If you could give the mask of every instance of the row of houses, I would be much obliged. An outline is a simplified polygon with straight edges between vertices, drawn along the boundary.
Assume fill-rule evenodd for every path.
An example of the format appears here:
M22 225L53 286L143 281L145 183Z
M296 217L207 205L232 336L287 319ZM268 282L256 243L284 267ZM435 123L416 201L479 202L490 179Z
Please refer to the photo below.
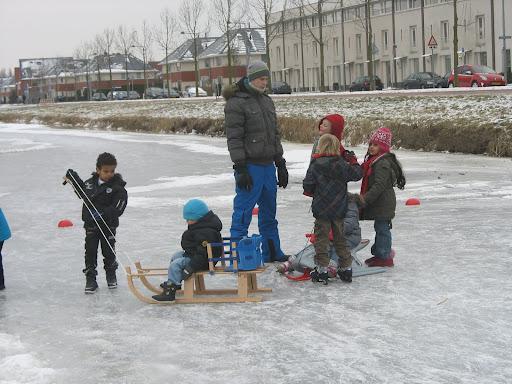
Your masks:
M236 80L244 75L248 62L256 60L266 60L265 30L253 28L241 28L229 32L232 63L228 66L228 41L227 34L217 37L202 37L198 36L186 40L165 58L159 62L146 63L131 54L106 54L96 55L88 59L79 59L71 57L43 58L20 59L13 78L2 79L0 83L0 103L13 102L35 103L44 100L86 100L96 92L106 93L117 89L135 90L142 94L146 88L156 86L165 88L168 86L179 91L195 85L197 76L199 86L212 93L229 83L229 79Z
M401 82L412 73L421 71L434 72L443 75L451 70L454 64L454 0L371 0L367 11L364 0L345 0L334 2L314 2L310 5L285 10L272 14L272 24L278 35L270 42L270 58L273 80L287 81L293 89L316 90L320 88L321 44L323 45L325 85L327 89L345 88L358 77L369 74L369 65L373 65L374 72L389 86ZM505 25L505 36L511 34L512 0L457 0L458 64L472 64L489 66L501 73L511 73L511 49L502 50ZM371 57L367 54L369 25L372 39ZM324 5L319 13L318 3ZM370 22L366 23L368 9ZM320 28L323 34L320 40ZM508 40L509 47L512 41Z

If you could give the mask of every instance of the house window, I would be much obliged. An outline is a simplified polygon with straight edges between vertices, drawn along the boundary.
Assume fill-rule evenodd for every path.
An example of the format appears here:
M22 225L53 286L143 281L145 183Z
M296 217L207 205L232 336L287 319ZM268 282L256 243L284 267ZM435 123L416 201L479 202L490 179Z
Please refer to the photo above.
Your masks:
M419 0L409 0L409 7L410 9L419 7Z
M296 31L297 29L297 20L294 19L293 22L293 31Z
M313 51L313 55L316 57L318 57L318 45L316 41L313 41L312 43Z
M441 38L442 42L446 44L448 42L449 38L449 21L441 21Z
M322 20L322 24L325 25L327 24L327 15L323 15Z
M416 26L411 26L410 29L410 40L411 48L416 48L417 44L417 38L416 40L417 34L416 36L417 28Z
M481 15L476 17L476 23L477 35L477 39L481 40L485 39L485 20L483 15Z
M383 30L382 33L382 46L384 51L388 50L388 41L389 43L388 36L388 32L387 30Z
M281 49L278 45L276 48L276 57L278 62L281 62Z
M479 64L483 66L487 66L487 52L480 52L479 55Z
M338 38L333 38L333 42L334 52L335 57L339 57L339 42Z
M316 17L312 17L311 20L311 25L312 27L316 27L317 19Z
M360 56L362 53L362 39L361 34L357 34L356 37L356 52L357 56Z
M294 51L295 59L298 60L299 56L299 46L296 42L294 45Z

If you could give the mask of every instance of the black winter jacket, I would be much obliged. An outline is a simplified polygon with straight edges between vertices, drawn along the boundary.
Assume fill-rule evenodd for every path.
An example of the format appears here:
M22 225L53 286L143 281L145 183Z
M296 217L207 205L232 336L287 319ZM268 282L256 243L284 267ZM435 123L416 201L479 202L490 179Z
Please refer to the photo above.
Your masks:
M116 228L119 226L119 218L123 213L127 204L127 192L125 188L126 183L120 174L115 174L109 181L99 185L98 180L98 174L94 172L90 178L84 182L80 179L76 173L74 177L77 181L71 181L75 184L78 183L80 187L75 186L75 190L79 196L84 202L82 209L82 218L85 228L93 228L97 227L95 222L85 204L87 204L94 214L94 209L89 205L89 199L101 215L109 227ZM82 190L85 192L86 196L83 196ZM102 223L101 218L97 222Z
M222 237L221 232L222 228L222 224L217 215L216 216L211 210L210 212L193 224L189 225L187 230L182 234L181 244L182 248L185 252L185 256L191 258L191 267L193 271L208 270L208 257L206 243L222 243ZM215 247L213 249L214 257L220 257L223 253L223 248Z
M352 181L357 181L362 178L363 170L359 164L350 165L341 156L326 156L313 159L309 167L303 183L304 195L313 196L312 208L313 216L318 219L331 220L344 218L347 210L347 182Z
M270 164L282 158L283 152L274 104L271 98L264 93L258 94L245 86L246 76L232 86L224 89L223 96L227 101L224 109L225 115L225 126L228 148L231 158L234 163L248 162L258 164Z

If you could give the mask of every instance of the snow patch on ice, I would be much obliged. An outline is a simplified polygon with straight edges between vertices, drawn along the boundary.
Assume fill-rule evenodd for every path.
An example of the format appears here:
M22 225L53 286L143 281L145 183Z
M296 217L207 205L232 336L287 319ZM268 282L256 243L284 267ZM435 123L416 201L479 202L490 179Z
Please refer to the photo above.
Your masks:
M194 186L200 186L224 182L233 178L233 173L222 173L224 174L212 175L196 175L180 177L170 177L168 178L162 177L157 180L163 180L167 179L169 181L142 186L127 188L129 193L139 193L178 188L182 188Z
M3 384L17 384L21 383L28 384L39 384L50 383L55 373L54 369L44 367L42 363L31 354L25 352L26 348L18 337L3 333L0 333L0 354L6 357L0 358L0 382Z
M51 143L41 142L34 141L29 139L0 139L0 153L11 153L31 151L42 150L54 147Z

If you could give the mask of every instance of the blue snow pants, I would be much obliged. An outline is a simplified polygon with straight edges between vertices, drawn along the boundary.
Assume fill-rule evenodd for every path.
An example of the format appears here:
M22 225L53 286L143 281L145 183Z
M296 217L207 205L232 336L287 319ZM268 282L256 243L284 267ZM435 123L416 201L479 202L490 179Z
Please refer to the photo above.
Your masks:
M249 173L252 179L253 185L250 191L236 187L236 195L234 199L234 204L231 228L231 238L236 241L247 235L252 218L252 211L257 203L259 210L258 217L258 222L259 232L262 237L262 254L264 262L283 261L287 260L280 246L280 240L278 230L278 222L276 219L276 208L277 186L276 169L274 164L264 165L249 164L247 166Z

